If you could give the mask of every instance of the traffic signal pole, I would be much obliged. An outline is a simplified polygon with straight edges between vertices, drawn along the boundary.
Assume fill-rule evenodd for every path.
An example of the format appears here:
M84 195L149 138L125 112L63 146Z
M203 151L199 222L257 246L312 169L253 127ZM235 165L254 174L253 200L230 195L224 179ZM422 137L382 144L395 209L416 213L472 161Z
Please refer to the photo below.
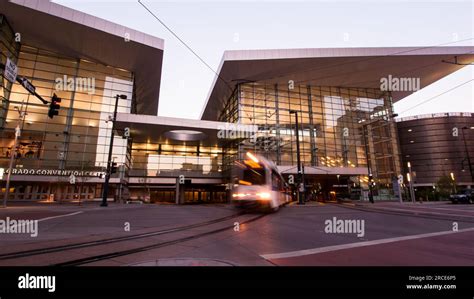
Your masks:
M12 170L14 161L16 155L16 151L18 139L21 133L21 129L20 124L24 119L26 114L26 110L22 112L23 108L23 102L21 106L18 112L19 112L20 116L18 123L15 130L15 136L14 143L12 148L8 171L4 196L3 203L3 207L6 208L9 195L9 191L11 175ZM36 88L32 85L30 81L24 77L17 76L15 71L15 78L14 78L8 80L13 83L12 79L14 80L24 87L30 93L39 99L43 104L47 105L49 102L45 100L36 92ZM51 106L50 107L50 111L47 115L51 118L55 115L58 115L58 111L60 107L57 103L61 102L61 99L54 95L50 105L56 104L55 109L55 113L51 116L49 113L51 113ZM5 64L0 63L0 70L5 71ZM3 72L2 77L6 78Z
M115 121L116 121L118 105L119 98L125 99L128 98L124 95L121 95L117 94L115 98L116 98L114 112L112 122L112 126L109 150L107 162L107 166L104 185L103 188L102 201L100 205L102 207L106 207L108 206L107 202L108 194L109 182L111 174L112 155L114 139Z
M368 143L369 142L368 137L368 129L366 124L364 125L363 123L363 132L364 136L365 152L367 160L368 181L368 193L369 201L370 203L374 203L373 193L372 188L372 184L373 176L372 171L370 165L370 161ZM366 135L365 131L367 127L367 133Z
M3 207L6 208L9 195L10 183L14 160L15 160L18 138L21 134L21 128L20 126L22 121L23 121L26 114L27 113L23 111L23 103L22 103L18 111L20 115L15 131L15 136L14 141L10 155L10 158L8 171L4 196L3 201Z
M294 110L290 110L290 114L295 114L295 126L296 126L295 130L296 136L297 157L297 161L298 183L298 204L300 205L304 205L305 201L304 197L305 195L304 190L305 186L304 185L304 181L302 173L301 165L299 135L299 128L298 111Z

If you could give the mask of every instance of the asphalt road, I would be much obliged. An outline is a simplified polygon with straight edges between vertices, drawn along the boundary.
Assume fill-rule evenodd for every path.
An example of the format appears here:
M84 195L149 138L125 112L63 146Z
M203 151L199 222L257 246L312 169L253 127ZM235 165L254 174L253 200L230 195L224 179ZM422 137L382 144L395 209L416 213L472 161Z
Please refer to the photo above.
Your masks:
M164 205L112 205L104 209L95 205L75 206L48 206L18 207L0 210L0 220L9 217L19 219L41 219L38 236L34 238L26 235L0 234L2 241L1 254L56 245L60 245L160 230L208 221L229 216L229 218L219 222L178 231L172 233L124 242L72 250L59 254L44 254L16 259L0 260L0 265L47 265L87 256L187 238L181 241L157 248L97 261L87 265L237 265L249 266L294 265L323 265L327 266L362 265L474 265L474 205L453 205L449 203L400 204L396 203L356 204L330 204L313 203L303 206L294 204L284 207L277 212L260 217L257 211L244 215L235 215L237 211L228 205L202 205L186 206ZM350 220L349 224L359 223L359 231L347 230L358 227L346 226L344 231L331 232L328 227L335 228L338 221ZM240 224L254 218L259 218L246 224ZM210 230L217 233L204 234ZM126 231L127 222L131 229Z

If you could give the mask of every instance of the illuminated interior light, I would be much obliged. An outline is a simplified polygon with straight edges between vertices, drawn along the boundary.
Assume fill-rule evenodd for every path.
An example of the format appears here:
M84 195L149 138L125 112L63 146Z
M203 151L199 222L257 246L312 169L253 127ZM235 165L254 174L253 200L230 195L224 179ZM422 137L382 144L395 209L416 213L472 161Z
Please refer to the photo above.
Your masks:
M251 183L243 180L239 180L239 184L243 185L247 185L248 186L253 185Z
M248 152L246 153L247 157L248 157L254 161L255 163L259 163L259 161L252 153Z

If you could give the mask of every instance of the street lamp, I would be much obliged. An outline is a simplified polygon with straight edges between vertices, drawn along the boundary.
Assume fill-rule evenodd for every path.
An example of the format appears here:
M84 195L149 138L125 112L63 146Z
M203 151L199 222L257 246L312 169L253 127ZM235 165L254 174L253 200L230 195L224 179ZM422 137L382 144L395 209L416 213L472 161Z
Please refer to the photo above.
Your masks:
M290 114L295 114L296 136L297 156L297 162L298 182L299 183L298 190L299 195L298 198L298 204L302 205L303 203L304 205L304 182L302 178L301 162L300 155L299 133L299 132L298 111L294 110L289 110Z
M102 207L106 207L108 206L107 202L108 192L109 183L111 172L111 163L114 137L115 123L117 115L118 103L119 99L127 99L127 96L122 94L123 95L117 94L115 98L116 99L115 104L114 113L112 121L112 126L110 142L109 149L105 179L103 190L102 203L99 205Z
M467 128L469 127L465 126L463 126L461 132L462 130L462 134L465 150L466 156L468 164L471 177L471 182L474 182L474 175L470 158L469 152L467 146L466 140L465 137L464 130L469 129L474 129L474 127Z
M370 165L369 151L368 148L368 140L366 140L366 135L365 131L367 126L367 124L362 124L363 134L365 149L365 153L367 160L368 181L368 183L369 195L368 193L370 203L374 203L372 188L372 184L373 176ZM367 131L367 135L368 137L368 133Z
M408 162L407 163L408 168L407 179L409 183L410 196L413 203L415 202L415 196L413 184L413 178L412 173L411 164L412 163Z

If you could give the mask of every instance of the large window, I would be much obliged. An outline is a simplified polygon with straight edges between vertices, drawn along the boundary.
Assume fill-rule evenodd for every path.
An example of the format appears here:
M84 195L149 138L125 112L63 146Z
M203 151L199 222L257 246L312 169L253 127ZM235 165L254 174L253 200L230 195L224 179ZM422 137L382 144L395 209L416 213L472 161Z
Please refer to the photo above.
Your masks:
M195 144L188 144L180 143L176 144L145 142L147 143L138 142L134 142L132 146L132 154L131 175L144 176L174 176L178 174L193 173L206 175L220 173L222 170L222 151L221 147L199 146Z
M242 142L237 145L239 149L236 159L242 159L246 151L251 151L264 156L280 165L295 165L297 160L296 153L295 114L290 114L290 110L298 111L301 159L304 165L319 167L367 167L367 162L380 183L389 184L399 168L398 150L393 120L389 117L392 113L392 106L390 94L374 89L328 87L320 86L296 86L290 90L287 85L249 83L239 84L234 96L229 99L226 107L238 106L240 110L233 113L222 113L220 120L255 125L259 128L256 138ZM225 161L232 164L232 158Z
M23 45L19 51L18 74L27 78L36 88L37 93L49 101L54 93L61 99L59 114L52 119L47 117L48 106L44 105L34 96L29 94L23 87L16 83L12 85L4 129L0 131L0 167L6 167L13 144L13 132L19 121L18 108L27 112L25 119L20 124L22 131L16 163L17 167L30 168L43 168L89 170L102 171L106 166L111 130L110 117L113 113L116 94L126 94L128 99L119 99L118 112L130 112L133 86L133 73L80 59L75 59L37 48ZM116 136L113 149L113 159L120 164L125 162L126 148L126 140Z

